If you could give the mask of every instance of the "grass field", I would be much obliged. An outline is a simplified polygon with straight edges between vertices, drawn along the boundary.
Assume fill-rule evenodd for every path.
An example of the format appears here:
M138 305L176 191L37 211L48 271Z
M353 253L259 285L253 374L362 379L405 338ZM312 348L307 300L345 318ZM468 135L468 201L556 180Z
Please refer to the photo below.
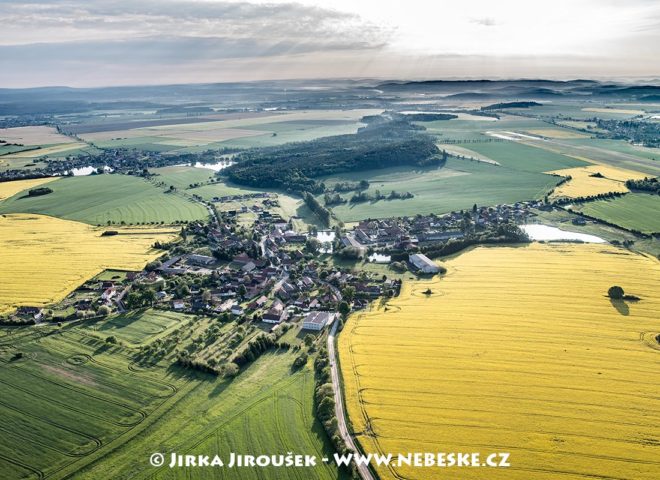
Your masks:
M467 148L458 145L450 144L439 144L438 148L445 151L449 154L455 156L462 156L470 159L479 160L485 163L489 163L495 165L500 165L497 162L485 156Z
M21 180L6 182L0 182L0 201L13 196L21 192L58 179L57 177L52 177L48 178L41 178Z
M625 180L636 179L642 179L647 176L639 172L617 168L606 165L590 165L590 166L565 169L549 172L561 176L570 176L571 180L554 189L552 197L566 197L573 198L581 196L589 196L612 192L627 192L629 191L625 184ZM598 173L601 174L603 178L591 176Z
M2 362L0 366L0 383L4 392L0 407L4 421L0 450L3 478L32 478L55 474L63 468L84 458L141 423L161 404L176 393L177 387L166 379L164 373L138 373L128 369L129 361L123 356L103 349L103 341L92 339L74 330L43 337L39 334L24 334L22 330L2 338ZM24 359L11 361L14 351L22 351Z
M26 150L34 149L36 147L30 146L25 146L10 144L8 145L0 143L0 156L7 155L13 153L20 152Z
M534 135L546 137L551 138L561 138L565 139L570 138L589 138L589 135L581 133L579 133L569 129L551 128L544 129L529 129L524 132Z
M540 173L564 168L577 167L587 165L587 163L577 159L513 141L505 141L503 142L489 142L469 144L469 148L491 159L496 161L501 165L518 171Z
M636 230L646 233L653 233L660 232L660 196L641 193L631 193L612 199L595 201L572 205L572 210L630 229Z
M481 205L492 205L540 198L556 184L559 179L548 175L526 171L513 171L509 168L486 164L482 162L456 159L450 158L443 168L412 169L408 167L399 167L337 175L323 179L327 186L339 181L358 181L364 178L371 183L367 193L372 193L377 189L387 196L392 189L400 193L409 192L414 193L414 198L402 200L385 200L353 204L349 203L332 207L333 212L344 222L350 222L368 218L378 218L396 216L435 213L443 213L472 207L474 203ZM349 198L353 194L349 193L341 195Z
M382 308L351 316L339 339L339 351L350 419L359 441L368 452L510 452L511 467L503 469L460 469L460 479L553 480L616 479L655 480L660 469L660 443L657 432L659 391L655 373L660 365L660 347L654 338L660 331L656 316L660 306L660 263L655 259L604 245L534 244L516 247L479 247L445 262L449 274L441 279L405 283L401 295ZM381 479L439 479L437 469L381 467ZM616 284L642 299L637 302L612 302L605 296L609 287ZM434 292L429 296L422 294L428 287Z
M173 238L172 231L143 229L120 229L121 234L113 236L101 236L102 230L81 223L32 214L0 215L0 304L0 313L4 313L20 305L44 305L60 300L82 283L105 269L115 268L129 270L139 270L161 253L152 249L153 243L158 240L163 241Z
M192 167L193 166L173 166L169 167L164 167L150 170L152 173L158 176L154 180L164 182L167 186L172 185L179 189L184 189L189 188L189 184L204 183L211 179L215 179L215 172L209 169Z
M137 345L151 341L161 336L165 333L169 331L181 321L181 315L175 312L154 310L144 310L146 311L132 312L117 315L105 321L99 322L94 325L95 330L100 334L104 336L114 336L118 339L133 345Z
M72 143L71 138L57 132L56 128L45 126L27 126L25 127L19 127L0 129L0 139L9 143L20 144L29 146L61 144Z
M246 114L241 118L220 118L216 121L205 120L195 123L182 123L131 128L131 122L125 122L126 129L118 130L108 130L106 126L99 124L99 131L80 133L81 137L101 148L131 147L154 151L175 151L181 153L202 151L208 149L228 147L247 148L276 145L296 141L305 141L327 136L354 133L360 125L358 121L362 116L380 112L382 110L364 109L354 110L317 110L286 112L279 112Z
M104 225L109 221L117 223L123 222L130 224L153 222L173 223L177 221L204 219L208 214L204 207L177 194L168 193L140 178L118 174L116 175L97 175L63 178L50 186L54 192L48 195L30 198L22 198L18 195L4 201L0 206L0 213L35 213L88 223L94 225Z
M133 478L137 479L208 478L247 479L251 478L341 480L346 478L331 465L323 464L313 469L239 469L225 470L157 469L148 464L152 452L213 455L217 453L227 460L229 452L285 454L289 451L330 456L329 441L313 415L314 378L311 363L295 372L290 368L297 353L280 351L264 354L232 380L179 368L172 364L175 351L165 349L171 337L176 338L175 349L187 348L210 328L218 327L229 336L239 328L235 322L218 325L218 320L170 312L146 310L82 323L68 323L62 327L43 325L37 328L0 328L0 385L3 389L0 412L4 420L0 440L0 472L3 478L43 478L64 479ZM142 346L155 345L160 353L146 361L138 361ZM104 339L111 335L118 339L118 345L108 345ZM23 358L14 357L20 351Z
M532 146L553 153L571 157L577 160L581 160L587 163L603 164L615 167L642 172L651 175L660 175L660 156L657 149L630 146L626 142L619 140L585 139L550 139L536 140L522 137L518 142L527 146Z

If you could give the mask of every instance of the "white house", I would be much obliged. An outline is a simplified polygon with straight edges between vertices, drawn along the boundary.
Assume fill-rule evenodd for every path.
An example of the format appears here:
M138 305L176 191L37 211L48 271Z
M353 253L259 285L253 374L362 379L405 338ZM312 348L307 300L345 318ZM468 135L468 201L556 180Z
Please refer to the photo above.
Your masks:
M440 270L438 266L431 260L426 256L422 254L410 254L409 259L410 263L416 267L420 271L424 273L438 273Z
M333 312L323 312L315 311L307 314L303 321L302 329L305 330L321 331L325 326L331 324L334 320L337 314Z

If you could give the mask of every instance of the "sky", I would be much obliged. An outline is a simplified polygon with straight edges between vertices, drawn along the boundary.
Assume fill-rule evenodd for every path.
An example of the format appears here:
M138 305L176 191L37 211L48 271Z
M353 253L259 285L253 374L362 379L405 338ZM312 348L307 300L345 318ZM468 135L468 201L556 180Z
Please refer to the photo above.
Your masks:
M2 31L0 38L0 87L24 87L61 85L78 87L124 85L220 82L309 78L377 78L402 79L485 78L609 78L660 77L660 0L367 0L231 1L207 0L0 0Z

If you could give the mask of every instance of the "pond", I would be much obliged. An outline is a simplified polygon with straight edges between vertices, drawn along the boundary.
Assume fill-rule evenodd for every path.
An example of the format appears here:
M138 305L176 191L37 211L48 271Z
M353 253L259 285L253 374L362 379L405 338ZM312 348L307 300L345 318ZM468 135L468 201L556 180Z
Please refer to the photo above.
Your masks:
M82 167L76 168L71 169L73 176L86 176L97 172L97 167L91 166ZM107 174L113 171L113 169L107 166L104 166L103 169ZM68 170L65 174L68 174Z
M222 170L236 163L228 160L224 160L217 163L208 163L196 162L194 165L195 168L203 168L212 170L217 172Z
M333 253L333 247L332 245L335 239L335 232L331 230L325 231L318 231L316 237L322 244L320 251L323 253Z
M391 259L391 256L378 253L372 253L368 258L369 262L376 263L390 263Z
M521 225L521 229L525 231L532 240L541 241L558 241L565 240L582 241L588 243L605 243L605 240L594 235L567 231L551 226L537 224Z

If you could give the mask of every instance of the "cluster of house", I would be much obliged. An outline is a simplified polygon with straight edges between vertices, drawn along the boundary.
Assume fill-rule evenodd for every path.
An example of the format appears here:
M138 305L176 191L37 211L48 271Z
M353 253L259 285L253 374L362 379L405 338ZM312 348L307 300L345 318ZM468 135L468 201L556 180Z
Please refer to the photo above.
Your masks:
M510 205L499 205L492 207L479 207L467 211L453 212L441 216L435 215L418 215L414 217L402 217L374 220L364 220L358 223L353 229L342 236L341 241L344 246L362 249L373 248L392 248L404 250L408 250L423 244L461 238L465 236L466 231L484 229L490 225L505 222L525 223L528 218L537 215L530 210L543 205L539 200L530 202L520 202Z
M304 316L303 327L311 329L330 323L342 299L340 289L351 286L354 293L352 309L365 308L370 300L385 294L397 293L400 288L400 281L370 275L357 275L337 269L325 270L321 275L322 265L313 259L301 262L306 258L300 250L277 250L276 264L265 256L253 258L244 252L234 256L228 264L209 256L190 254L173 257L162 263L157 274L167 277L192 273L212 276L214 286L206 290L194 289L184 298L174 298L166 292L158 291L158 302L175 310L189 312L217 314L229 313L244 316L273 325ZM326 322L319 321L307 322L308 317L328 318ZM315 315L320 312L325 312L322 316Z

